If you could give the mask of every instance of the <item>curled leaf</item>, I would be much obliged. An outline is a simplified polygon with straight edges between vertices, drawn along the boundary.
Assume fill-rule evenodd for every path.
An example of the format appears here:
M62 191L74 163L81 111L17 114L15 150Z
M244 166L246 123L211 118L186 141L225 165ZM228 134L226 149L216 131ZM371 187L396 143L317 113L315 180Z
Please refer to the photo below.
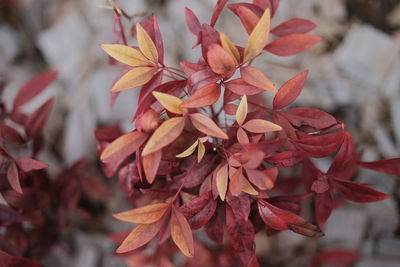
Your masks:
M178 158L182 158L190 156L196 149L198 145L199 141L197 139L191 146L181 153L175 156Z

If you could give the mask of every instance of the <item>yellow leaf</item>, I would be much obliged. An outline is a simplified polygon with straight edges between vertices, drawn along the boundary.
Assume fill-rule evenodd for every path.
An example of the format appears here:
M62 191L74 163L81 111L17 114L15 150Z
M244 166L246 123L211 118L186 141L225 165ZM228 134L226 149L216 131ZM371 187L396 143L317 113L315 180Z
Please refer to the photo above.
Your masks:
M191 146L181 153L177 155L176 156L176 157L181 158L187 157L189 156L195 151L198 144L198 140L196 140Z
M153 41L146 31L144 29L138 22L136 25L137 38L139 46L140 49L145 56L149 59L154 62L158 62L158 54L157 49Z
M205 151L205 146L202 142L198 142L198 164L201 161L204 155L206 150Z
M260 54L267 43L269 34L270 26L270 10L267 8L255 27L251 33L247 41L244 52L244 63L251 60Z
M125 74L113 85L112 92L116 92L138 87L143 85L150 81L154 74L156 70L155 68L151 67L136 67L129 71Z
M163 148L173 142L182 132L185 125L185 118L181 117L176 117L169 119L162 123L159 128L157 128L146 144L142 152L142 157L147 155Z
M236 112L236 120L240 126L241 125L242 125L246 118L248 110L247 96L245 95L243 95L239 105Z
M228 166L226 163L225 165L221 167L218 171L216 175L216 184L219 195L222 201L224 201L226 194L228 183Z
M181 108L180 106L183 102L182 100L177 97L167 94L159 92L153 91L152 93L154 97L158 100L163 107L169 111L176 114L182 114L187 113L188 110L185 108Z
M157 204L153 204L135 209L112 215L119 220L138 224L150 224L160 220L167 210L171 207L170 203L155 203Z
M229 52L236 61L236 63L237 65L240 61L240 54L237 48L234 43L230 40L228 36L222 32L220 32L220 38L222 46L227 52Z
M151 64L145 56L138 50L134 48L125 45L115 44L102 44L101 47L107 54L115 59L120 62L133 67L142 66L147 66Z

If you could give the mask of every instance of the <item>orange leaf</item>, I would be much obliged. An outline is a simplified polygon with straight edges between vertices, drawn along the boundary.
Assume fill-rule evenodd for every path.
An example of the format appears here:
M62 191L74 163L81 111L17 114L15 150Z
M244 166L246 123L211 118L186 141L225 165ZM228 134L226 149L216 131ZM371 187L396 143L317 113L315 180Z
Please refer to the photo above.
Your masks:
M188 257L193 257L194 253L194 243L192 234L191 229L184 215L180 211L173 207L171 219L171 235L174 242L184 255Z
M108 145L102 153L100 159L106 163L124 159L133 153L144 143L148 136L148 134L142 132L134 131L123 135L114 140L111 144Z
M221 91L220 86L221 85L216 83L212 83L200 88L192 95L182 104L181 103L181 107L192 108L203 107L208 106L213 104L219 99Z
M245 67L241 68L241 76L243 80L249 84L263 89L267 91L275 92L276 94L277 90L268 77L266 77L262 71L257 68L250 66Z
M156 236L160 229L162 224L160 223L164 220L160 220L156 222L151 224L142 224L135 227L118 248L116 251L118 253L123 253L131 251L140 247L144 245L150 241Z
M236 120L240 126L241 125L242 125L246 118L248 110L247 96L245 95L243 95L240 103L236 112Z
M222 32L220 32L220 38L222 46L226 51L230 53L232 57L236 60L236 66L240 61L240 55L239 51L234 43L230 40L228 36Z
M114 84L112 88L112 92L117 92L134 88L138 87L145 84L150 81L156 71L157 70L153 67L136 67L129 71L125 74Z
M235 58L221 46L217 44L211 44L208 49L207 56L208 62L210 67L215 73L220 74L228 74L234 71L236 65Z
M289 56L297 54L306 50L323 40L320 36L310 35L312 34L299 33L290 34L285 36L280 37L276 39L265 47L265 50L273 54L280 56Z
M249 138L245 131L241 128L243 127L239 127L237 131L237 139L240 144L248 144L250 143Z
M171 203L157 203L138 208L127 211L120 213L112 215L119 220L139 224L150 224L160 220L167 210L171 207Z
M144 171L147 181L151 184L154 180L158 170L161 161L162 153L162 152L163 151L159 150L143 157L143 167Z
M142 66L147 66L151 64L145 56L138 50L134 48L125 45L115 44L102 44L101 47L107 54L115 59L120 62L133 67Z
M182 114L187 113L187 109L186 108L182 108L180 107L183 102L180 98L167 94L159 92L153 91L152 93L154 97L158 100L163 107L169 111L176 114Z
M137 23L136 26L137 39L138 41L139 47L143 54L149 59L154 62L158 62L158 54L157 49L153 41L149 35L139 23Z
M293 78L288 81L283 85L280 88L278 92L275 96L273 101L273 105L274 109L280 109L287 106L293 102L300 94L306 82L308 74L308 71L306 70L297 75Z
M193 113L189 115L192 123L195 128L201 132L209 136L210 136L223 139L228 139L228 137L225 132L222 131L217 125L217 124L208 117L200 113Z
M233 170L229 172L233 174L228 176L230 176L229 190L230 192L233 196L239 196L242 191L243 187L243 182L244 178L243 173L241 168L239 169L230 168L233 169Z
M267 43L269 34L270 22L270 12L269 8L267 8L255 27L251 33L247 41L244 52L244 63L254 58L260 54Z
M282 127L276 124L265 120L259 119L254 119L245 123L242 127L248 131L254 133L263 133L267 132L278 131L282 130Z
M228 183L228 166L229 165L225 164L217 171L216 176L216 184L219 195L222 201L224 201L226 194Z
M145 146L142 152L142 155L145 156L163 148L173 142L180 135L183 130L185 123L185 119L182 117L176 117L169 119L161 124L159 128L157 128Z

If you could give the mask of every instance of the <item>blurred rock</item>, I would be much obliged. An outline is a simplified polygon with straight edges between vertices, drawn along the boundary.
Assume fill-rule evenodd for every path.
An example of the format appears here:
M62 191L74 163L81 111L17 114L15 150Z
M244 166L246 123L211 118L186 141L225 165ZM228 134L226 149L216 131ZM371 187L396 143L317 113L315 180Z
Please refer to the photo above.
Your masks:
M41 32L38 37L38 45L46 60L52 68L59 71L61 80L67 84L68 84L79 79L79 75L88 62L87 55L88 51L94 49L89 44L90 37L91 35L88 26L82 17L77 12L73 13L65 14L64 18L50 28Z
M363 258L354 266L357 267L399 267L400 265L398 261L396 260L381 259L369 258Z
M8 66L7 66L16 56L18 52L18 44L17 35L15 31L9 27L5 25L0 25L0 74L3 73Z
M326 244L337 244L349 248L358 248L361 242L366 229L367 223L367 215L362 209L348 208L343 209L335 210L332 214L324 228L325 238L321 241Z
M399 152L397 150L395 145L391 139L388 133L379 122L376 122L374 126L370 130L370 131L374 138L384 157L389 158L397 157L399 156Z
M390 101L390 105L391 125L393 128L393 129L397 144L397 147L400 151L400 99L396 98L398 99L393 99Z
M335 52L333 56L333 59L338 68L342 70L345 75L372 89L379 88L382 81L385 76L386 72L390 69L397 59L395 55L397 55L399 50L398 45L390 36L369 26L353 26L346 36L343 42Z

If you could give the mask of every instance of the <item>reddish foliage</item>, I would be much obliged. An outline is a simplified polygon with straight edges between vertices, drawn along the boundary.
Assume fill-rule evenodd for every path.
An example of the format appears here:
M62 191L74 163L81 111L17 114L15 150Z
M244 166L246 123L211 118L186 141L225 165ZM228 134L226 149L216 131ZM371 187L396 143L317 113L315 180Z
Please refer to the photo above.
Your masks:
M250 65L252 60L265 51L281 56L288 56L302 52L320 42L323 38L308 33L317 26L307 19L295 18L282 23L271 30L270 22L279 4L280 0L255 0L251 3L228 4L227 8L238 16L249 36L246 44L242 47L232 42L226 34L215 29L217 20L228 1L218 0L211 16L210 24L202 24L192 10L185 8L188 29L198 38L195 46L201 45L202 57L196 62L180 62L182 70L166 66L163 62L163 48L156 43L162 41L159 32L156 38L151 29L145 28L141 35L149 38L138 37L139 47L135 48L106 45L102 47L110 56L131 67L140 68L144 65L151 67L153 75L162 73L167 79L153 83L151 77L131 76L132 80L124 85L123 89L141 86L137 110L134 119L137 131L119 137L112 135L106 142L114 141L100 154L103 162L109 164L110 153L121 156L115 158L113 172L121 166L120 179L130 182L123 188L137 199L151 199L171 206L168 210L162 209L143 217L139 226L140 234L130 235L123 243L124 251L144 245L158 232L162 243L170 236L180 250L187 256L193 256L193 247L200 247L197 253L204 255L203 264L212 266L217 259L193 239L191 229L198 229L203 227L210 239L221 245L226 227L234 257L238 257L245 266L258 266L254 248L254 234L263 229L269 234L288 229L300 234L313 237L323 236L321 229L341 198L358 202L380 201L388 196L353 180L359 166L398 175L398 171L393 167L399 160L395 159L368 163L359 161L350 133L344 128L344 124L322 110L300 107L288 108L300 94L307 81L308 71L304 71L291 78L277 90L268 76L259 69ZM309 197L314 198L317 227L300 216L300 202ZM309 158L333 157L330 169L325 173L316 168ZM293 179L284 181L279 172L279 168L288 168L295 165L302 166L302 173L293 172ZM278 195L286 192L287 188L293 189L303 183L307 192L301 195ZM259 98L262 93L275 94L272 107L266 106ZM143 139L120 142L121 137L140 134ZM315 257L315 262L322 263L332 256L321 254ZM135 214L139 211L152 209L154 203L128 212ZM235 115L236 121L229 122L225 115ZM197 266L194 260L187 260L187 266ZM276 38L270 41L268 33L272 33ZM275 191L275 197L268 197L271 190ZM165 226L149 227L161 222ZM98 139L102 145L107 136ZM149 117L151 126L144 126ZM240 74L238 78L232 79L234 73ZM136 155L135 159L128 159L129 155ZM153 26L158 24L153 16ZM138 237L145 236L145 242ZM217 105L221 98L222 106ZM152 117L148 112L151 107Z

